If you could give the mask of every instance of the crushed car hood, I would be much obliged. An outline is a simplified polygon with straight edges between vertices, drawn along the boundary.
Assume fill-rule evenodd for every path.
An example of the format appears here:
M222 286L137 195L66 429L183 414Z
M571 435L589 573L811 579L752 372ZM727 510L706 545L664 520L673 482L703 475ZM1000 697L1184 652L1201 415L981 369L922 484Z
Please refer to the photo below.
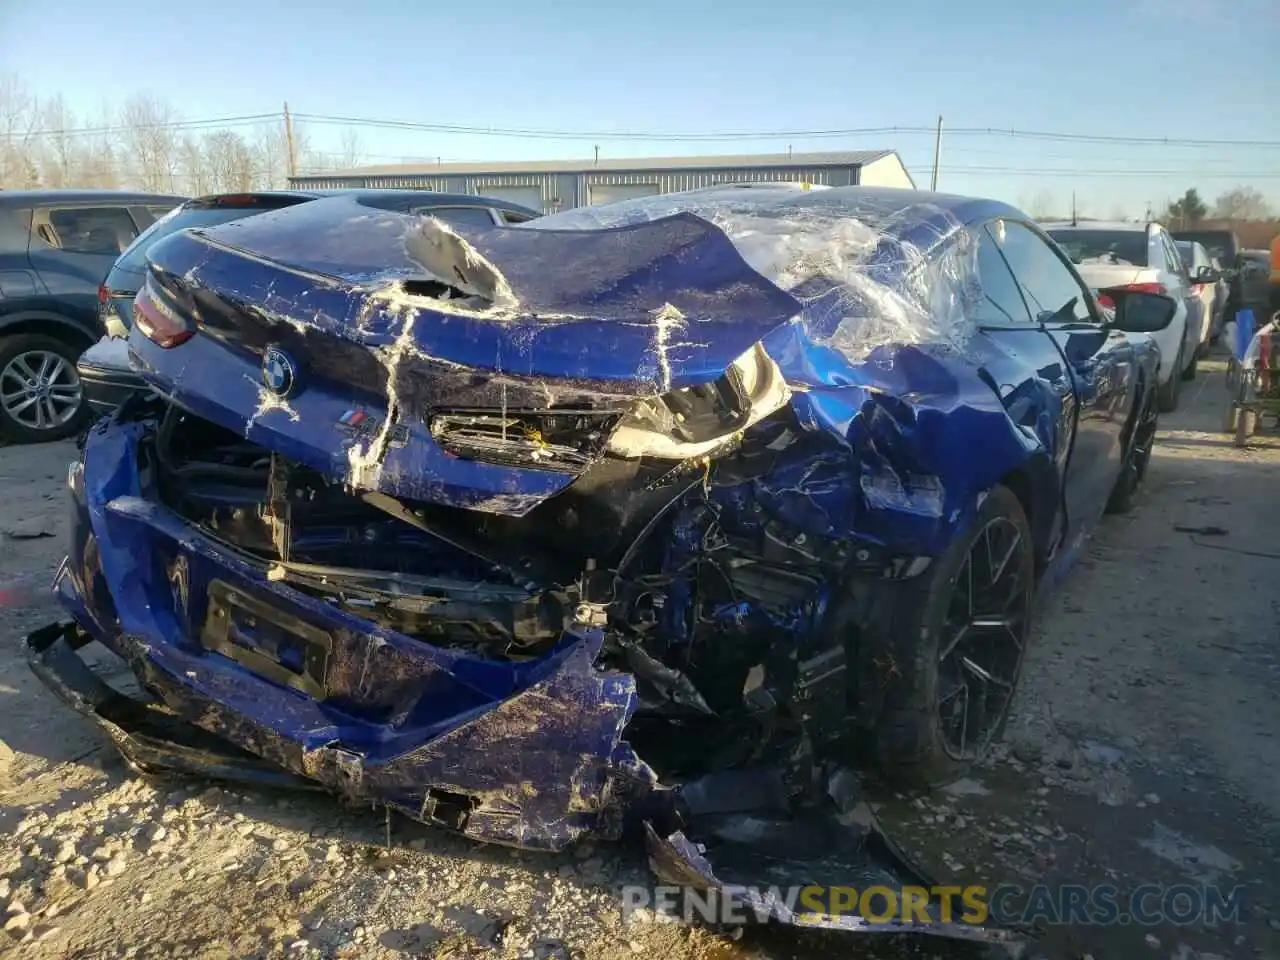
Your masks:
M323 350L325 334L375 349L400 344L414 357L516 376L595 382L608 393L656 393L713 380L755 342L800 312L800 303L753 271L721 230L691 213L609 230L537 231L503 228L465 230L460 234L436 219L361 206L355 199L336 197L165 239L150 254L151 263L174 283L260 315L283 339L310 338ZM440 284L451 286L452 300L433 295Z
M496 228L459 234L440 221L366 207L340 196L197 232L181 232L157 243L149 255L151 273L138 303L148 296L198 327L197 337L166 350L135 329L130 339L135 367L152 386L185 408L344 484L388 495L517 516L570 485L582 469L558 469L553 457L528 466L452 456L433 433L433 416L440 411L569 411L622 414L642 398L714 382L764 337L800 314L800 302L752 270L723 231L690 213L608 230L538 231ZM265 378L271 365L288 367L286 389Z

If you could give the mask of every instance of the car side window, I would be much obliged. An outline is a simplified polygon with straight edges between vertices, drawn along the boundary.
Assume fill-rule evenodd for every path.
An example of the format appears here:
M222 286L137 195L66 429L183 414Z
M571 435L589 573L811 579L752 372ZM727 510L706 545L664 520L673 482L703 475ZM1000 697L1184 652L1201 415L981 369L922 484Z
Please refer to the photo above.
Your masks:
M527 222L535 218L530 215L507 210L500 210L499 212L503 220L507 224L517 224Z
M1162 231L1157 236L1162 247L1167 271L1177 276L1183 276L1185 271L1181 258L1168 234Z
M53 208L48 211L47 230L39 231L41 238L50 245L68 252L117 256L129 246L138 233L128 210L122 207L82 207L78 208Z
M427 216L432 216L450 224L462 226L480 226L491 227L495 225L493 217L487 207L473 206L439 207L424 207L416 208L413 212Z
M1038 321L1058 323L1095 323L1091 310L1088 291L1082 286L1059 253L1040 235L1017 221L994 221L988 228L1012 271L1032 316Z
M978 280L981 288L981 296L971 308L971 319L979 325L990 326L1007 326L1013 324L1033 325L1033 321L1009 267L1001 253L997 240L985 226L976 231Z

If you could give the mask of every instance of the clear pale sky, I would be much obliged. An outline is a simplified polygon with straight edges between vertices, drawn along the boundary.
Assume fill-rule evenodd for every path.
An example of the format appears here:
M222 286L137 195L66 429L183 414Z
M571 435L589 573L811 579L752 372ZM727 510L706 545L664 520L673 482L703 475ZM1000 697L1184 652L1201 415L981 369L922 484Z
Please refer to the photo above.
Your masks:
M897 148L919 185L928 186L933 144L930 133L887 132L854 137L746 139L726 142L610 141L608 132L695 133L931 126L941 113L948 128L975 127L1145 137L1272 141L1278 146L1175 146L1062 142L944 133L939 189L999 197L1026 205L1045 192L1065 211L1074 189L1089 214L1139 213L1195 185L1208 200L1240 182L1258 187L1280 208L1280 0L1075 0L1064 2L884 0L878 3L789 1L735 6L703 0L648 0L631 3L506 0L415 4L406 0L175 3L158 1L0 0L0 70L14 72L40 96L61 92L76 113L92 115L138 91L166 98L187 120L278 112L286 99L293 112L460 125L587 132L585 139L555 140L364 128L359 133L366 162L385 163L410 158L466 160L589 157L597 144L603 157ZM318 150L340 153L341 126L314 123L307 133Z

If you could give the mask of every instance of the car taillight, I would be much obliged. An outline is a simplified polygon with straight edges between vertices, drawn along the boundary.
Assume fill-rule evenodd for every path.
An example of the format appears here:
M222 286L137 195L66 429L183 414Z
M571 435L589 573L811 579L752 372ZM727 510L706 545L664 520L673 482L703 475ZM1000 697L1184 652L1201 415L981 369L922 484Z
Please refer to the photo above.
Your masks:
M135 326L144 336L165 350L175 347L192 338L196 331L193 325L184 319L157 295L153 292L150 281L143 286L135 299L133 317Z
M100 304L106 304L110 297L110 291L104 284L100 284L98 288L98 300Z
M1139 282L1126 284L1110 286L1108 289L1168 295L1168 289L1164 284L1157 282ZM1103 307L1114 308L1115 304L1112 298L1104 293L1098 293L1096 299L1098 304Z
M1128 284L1120 285L1114 289L1121 289L1130 291L1163 295L1168 295L1168 288L1164 284L1157 282L1140 282Z
M1205 284L1192 284L1192 292L1197 296L1201 295L1205 288Z

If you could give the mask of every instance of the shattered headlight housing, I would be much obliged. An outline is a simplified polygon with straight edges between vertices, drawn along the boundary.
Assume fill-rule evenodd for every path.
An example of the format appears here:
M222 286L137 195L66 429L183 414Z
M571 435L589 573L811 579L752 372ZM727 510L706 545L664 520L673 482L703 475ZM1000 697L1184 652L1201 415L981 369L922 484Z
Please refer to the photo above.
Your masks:
M435 441L446 451L461 458L512 466L529 466L579 473L600 455L611 432L621 417L620 411L577 408L562 408L547 410L450 409L434 411L428 419L428 427Z
M629 459L644 457L681 460L704 456L732 443L741 432L784 406L791 394L776 364L758 343L743 354L716 381L670 392L656 397L605 408L567 407L544 409L443 408L433 410L426 419L434 440L450 454L465 459L512 466L529 466L578 474L606 453Z
M608 451L619 456L682 459L706 455L733 441L744 430L780 409L789 400L790 392L780 370L758 342L735 360L721 377L711 383L681 389L638 403L620 422L609 440Z

